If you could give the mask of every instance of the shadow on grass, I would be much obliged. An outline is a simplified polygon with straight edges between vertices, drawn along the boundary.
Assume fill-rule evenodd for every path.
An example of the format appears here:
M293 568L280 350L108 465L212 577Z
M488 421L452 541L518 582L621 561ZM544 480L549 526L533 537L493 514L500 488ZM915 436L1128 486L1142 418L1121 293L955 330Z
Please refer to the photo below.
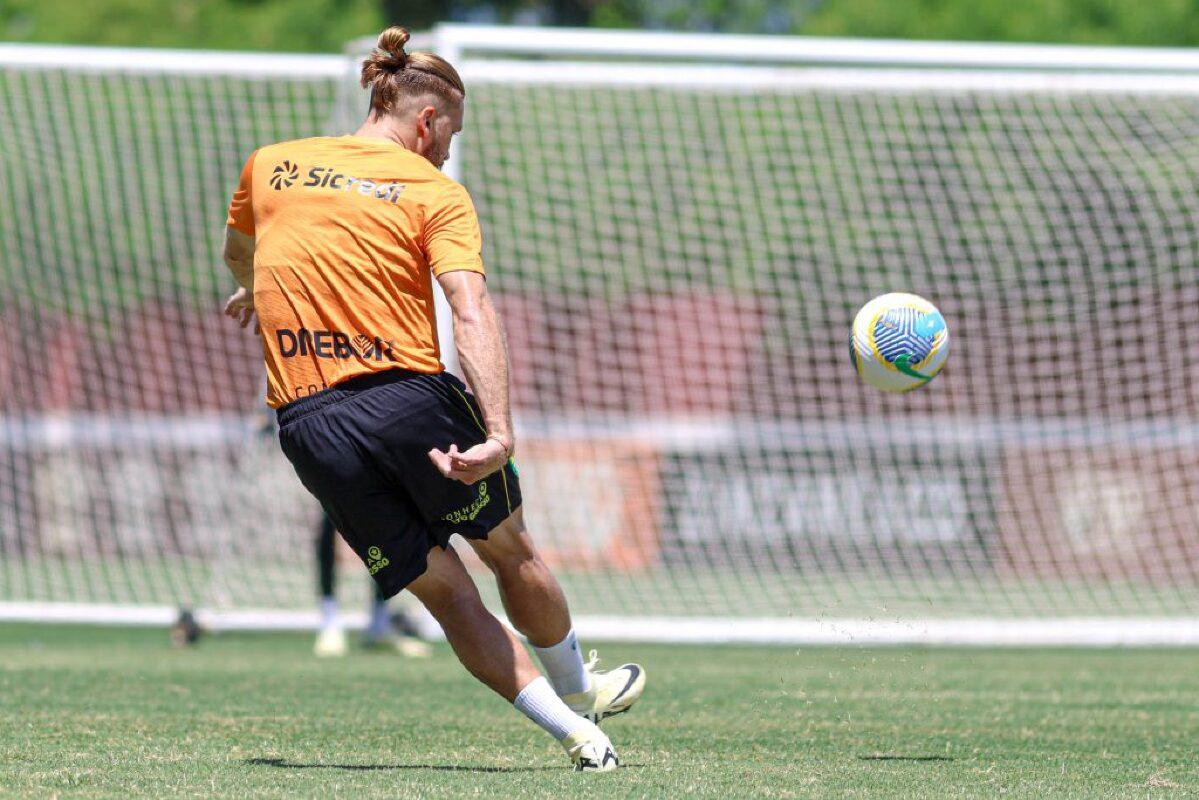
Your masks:
M242 761L248 765L259 766L268 766L287 769L332 769L356 771L419 770L476 773L513 773L551 771L563 771L564 767L552 767L546 766L508 767L467 766L448 764L334 764L290 762L282 758L249 758ZM620 768L637 768L640 764L628 764Z
M895 761L918 762L947 762L956 760L952 757L935 755L911 755L889 754L858 755L858 760L871 761Z

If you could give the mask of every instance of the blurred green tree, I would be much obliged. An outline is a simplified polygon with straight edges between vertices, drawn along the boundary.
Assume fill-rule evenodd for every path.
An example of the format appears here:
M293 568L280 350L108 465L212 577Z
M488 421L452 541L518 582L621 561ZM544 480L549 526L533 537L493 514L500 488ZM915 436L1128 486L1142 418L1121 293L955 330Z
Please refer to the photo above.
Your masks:
M817 35L1002 41L1057 42L1097 44L1193 46L1199 43L1199 0L997 0L827 0L805 17L800 32Z
M871 0L88 0L83 14L78 0L0 0L0 40L91 44L294 51L338 51L348 39L372 33L387 24L401 23L419 31L441 21L558 25L903 38L1191 46L1199 45L1199 0Z
M84 5L75 0L0 0L0 40L99 45L293 51L339 51L346 41L378 27L381 18L378 0L88 0Z

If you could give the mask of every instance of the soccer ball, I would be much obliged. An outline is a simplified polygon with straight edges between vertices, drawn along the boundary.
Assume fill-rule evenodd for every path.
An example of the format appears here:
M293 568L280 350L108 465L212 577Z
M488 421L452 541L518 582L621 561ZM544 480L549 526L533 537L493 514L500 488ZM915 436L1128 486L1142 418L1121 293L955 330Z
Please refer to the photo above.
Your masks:
M887 392L904 392L923 386L934 378L946 363L949 349L949 333L944 319L936 307L919 296L903 293L888 293L872 299L856 315L850 337L850 354L855 370L870 385Z

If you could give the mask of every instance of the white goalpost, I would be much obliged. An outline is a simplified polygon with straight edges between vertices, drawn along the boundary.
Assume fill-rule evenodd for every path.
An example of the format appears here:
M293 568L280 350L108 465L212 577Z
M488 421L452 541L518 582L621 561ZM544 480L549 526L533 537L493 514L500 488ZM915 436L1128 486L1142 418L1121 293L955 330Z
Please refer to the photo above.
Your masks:
M583 637L698 642L1045 644L1199 644L1199 395L1194 394L1199 326L1199 55L1188 50L958 44L591 31L443 25L423 40L457 66L468 86L466 128L445 168L471 190L483 222L490 284L508 329L526 518L566 588ZM0 544L0 618L163 624L184 604L214 627L303 627L315 623L311 536L318 512L261 426L258 344L219 318L218 302L229 281L218 261L224 207L244 156L266 141L345 132L366 105L353 80L366 40L333 57L0 46ZM938 304L954 335L954 351L942 377L914 395L883 396L856 381L846 350L856 308L883 291L914 291Z

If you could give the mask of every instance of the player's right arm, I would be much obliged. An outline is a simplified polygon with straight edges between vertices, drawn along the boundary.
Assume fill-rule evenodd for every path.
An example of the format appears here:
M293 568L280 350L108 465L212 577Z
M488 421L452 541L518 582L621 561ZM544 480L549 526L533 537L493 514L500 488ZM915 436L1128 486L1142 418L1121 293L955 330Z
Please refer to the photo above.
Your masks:
M444 291L452 312L455 344L465 377L481 409L487 440L461 453L453 443L447 453L434 449L428 454L440 471L448 477L470 484L482 479L503 467L515 450L509 402L509 365L500 321L487 291L481 256L481 238L477 216L469 195L457 184L447 190L438 208L432 209L424 236L425 251L432 269Z
M509 401L508 359L498 316L487 292L483 276L477 272L457 271L443 274L439 279L453 313L454 340L465 376L483 413L487 440L461 453L453 443L446 454L434 448L429 455L441 472L448 477L471 484L501 469L513 454L514 440Z
M256 152L249 157L242 170L238 186L230 203L223 256L225 263L239 285L239 289L228 298L224 310L227 315L237 320L244 329L252 320L254 311L253 298L255 233L252 200L252 175Z

